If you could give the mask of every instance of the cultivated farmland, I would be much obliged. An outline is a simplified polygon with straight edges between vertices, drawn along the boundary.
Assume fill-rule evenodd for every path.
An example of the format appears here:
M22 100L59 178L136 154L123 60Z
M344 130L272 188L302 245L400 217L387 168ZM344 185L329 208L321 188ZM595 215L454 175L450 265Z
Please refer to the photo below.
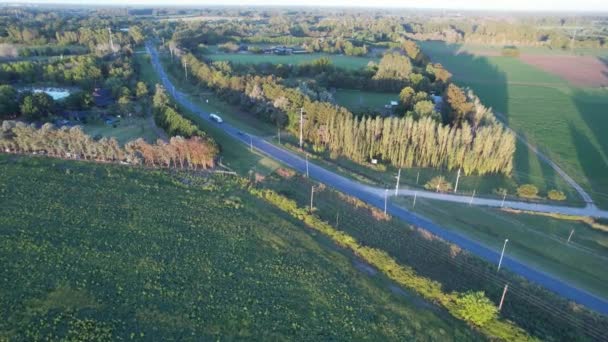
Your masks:
M476 340L480 338L463 324L412 294L403 295L403 291L391 292L385 279L356 270L352 256L334 248L325 240L310 234L307 228L251 196L230 179L175 176L123 167L4 155L0 157L0 180L1 220L0 258L3 275L0 279L0 339L30 340L63 339L85 340L160 339L215 339L219 336L235 339L305 339L311 336L320 339L369 339Z

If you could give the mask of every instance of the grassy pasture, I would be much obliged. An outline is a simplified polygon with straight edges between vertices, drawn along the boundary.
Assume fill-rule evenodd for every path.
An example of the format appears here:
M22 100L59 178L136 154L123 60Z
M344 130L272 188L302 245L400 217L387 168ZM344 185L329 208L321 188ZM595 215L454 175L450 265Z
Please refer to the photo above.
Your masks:
M329 242L271 206L252 197L228 178L196 178L117 166L50 159L0 155L0 236L0 263L3 275L0 279L0 340L112 340L141 339L179 340L220 338L264 340L305 339L353 339L480 340L464 324L414 295L392 290L391 283L380 276L358 270L353 256L332 246Z
M350 110L356 112L368 109L374 112L381 112L385 110L384 105L388 104L393 100L398 101L398 94L392 94L368 91L364 91L348 89L337 89L333 96L337 104Z
M246 53L230 53L214 52L216 53L206 54L205 57L215 61L217 60L228 61L233 63L250 64L268 63L277 64L300 64L312 61L321 57L326 57L330 58L333 64L337 67L348 69L358 69L366 67L370 61L377 61L380 59L373 57L361 57L342 55L319 53L301 54L287 55L283 56L279 55L254 54Z
M151 143L156 142L157 138L159 137L154 127L153 121L149 118L141 118L123 118L115 125L118 127L114 127L103 122L88 123L82 126L85 133L93 137L99 136L104 137L115 137L121 145L141 137L142 138Z
M602 207L608 207L608 135L603 132L608 125L608 116L605 111L608 101L608 89L573 88L564 80L510 57L477 57L467 53L456 54L460 47L436 42L422 42L422 47L433 59L443 64L453 73L457 83L471 88L479 95L483 102L503 114L509 125L525 135L529 140L544 151L578 182L586 188ZM531 182L543 187L548 183L563 183L551 169L545 166L527 149L519 147L516 156L516 176L523 182Z

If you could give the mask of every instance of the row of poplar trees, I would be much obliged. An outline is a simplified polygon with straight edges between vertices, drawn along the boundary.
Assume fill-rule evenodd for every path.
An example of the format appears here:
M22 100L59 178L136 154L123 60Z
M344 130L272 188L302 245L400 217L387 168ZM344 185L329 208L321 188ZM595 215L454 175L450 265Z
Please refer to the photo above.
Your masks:
M238 76L197 59L193 54L185 54L181 57L201 84L212 89L224 96L245 96L258 102L263 102L276 112L270 116L278 125L283 123L285 113L287 117L286 128L295 135L299 135L299 118L301 109L305 112L304 129L304 139L317 151L329 151L332 157L343 156L361 163L366 162L373 158L378 159L398 167L428 167L454 169L461 168L465 174L511 173L513 165L513 157L515 150L515 136L495 120L490 120L484 125L471 125L466 120L456 125L439 122L425 117L417 121L410 117L356 117L345 108L326 102L314 101L295 89L284 86L272 77ZM475 106L471 104L471 110L475 110Z
M217 150L216 146L203 138L196 136L189 138L174 136L167 142L158 140L155 144L151 144L140 138L129 142L122 147L115 138L103 138L96 140L85 134L79 126L55 128L51 123L44 124L41 128L18 121L5 120L0 127L0 151L8 153L31 154L39 154L68 159L75 159L115 163L121 162L133 165L143 165L156 168L196 169L208 169L214 167Z

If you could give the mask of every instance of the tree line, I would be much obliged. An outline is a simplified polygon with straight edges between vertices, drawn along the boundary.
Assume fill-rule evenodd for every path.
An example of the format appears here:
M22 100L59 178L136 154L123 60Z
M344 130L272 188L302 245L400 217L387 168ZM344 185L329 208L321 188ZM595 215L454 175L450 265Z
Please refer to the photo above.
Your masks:
M7 120L2 122L0 133L0 150L6 153L39 154L62 158L116 163L121 162L133 165L143 165L158 168L199 169L208 169L214 167L217 150L214 145L199 137L184 138L178 136L172 137L168 143L159 140L154 144L150 144L141 138L127 143L124 147L121 147L115 138L103 138L96 140L85 134L79 126L55 128L51 123L44 124L41 128L21 122Z
M193 54L186 54L181 57L188 65L192 74L204 85L217 91L220 96L239 104L254 104L258 108L264 108L258 113L279 125L286 125L287 129L295 135L299 134L299 115L301 108L306 113L304 123L304 138L317 151L329 151L333 157L344 156L361 163L373 158L382 160L398 167L439 167L451 169L462 167L466 174L511 173L515 144L514 135L497 123L474 128L464 121L460 126L446 126L442 123L432 120L424 120L416 121L409 117L401 118L357 118L350 112L344 108L325 102L314 101L295 89L282 86L274 77L244 76L235 76L199 60Z
M188 138L195 136L207 141L210 146L216 146L215 142L203 131L191 121L183 116L174 106L166 92L165 88L161 84L156 84L155 93L153 98L152 105L155 122L167 132L171 136L180 136Z

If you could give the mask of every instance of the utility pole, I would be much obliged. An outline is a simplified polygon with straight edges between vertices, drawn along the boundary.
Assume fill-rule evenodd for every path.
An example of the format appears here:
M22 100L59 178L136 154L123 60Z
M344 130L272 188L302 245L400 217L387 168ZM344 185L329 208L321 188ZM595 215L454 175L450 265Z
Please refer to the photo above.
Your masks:
M503 291L500 302L498 307L498 311L500 312L502 308L503 304L508 288L508 284L506 284Z
M311 194L310 209L310 213L314 212L313 211L313 207L314 191L314 187L315 189L314 184L311 188Z
M476 192L476 191L475 189L470 199L469 205L472 205Z
M299 145L300 149L302 149L303 145L303 106L300 111L300 128Z
M458 169L457 177L454 190L454 193L457 193L458 188L459 180L461 173L461 168Z
M278 126L278 132L277 137L278 135L278 142L280 146L281 143L281 135L280 126Z
M574 48L574 42L576 37L577 31L577 20L575 20L575 25L573 34L571 38L570 48L572 52Z
M507 193L506 188L503 192L503 196L501 204L501 208L505 207L504 206L505 201Z
M397 178L395 192L395 196L399 195L398 194L400 180L401 168L399 168L398 174L396 178Z
M185 79L188 80L187 64L186 60L184 58L184 64L183 62L185 74Z
M420 171L418 171L416 181L416 185L418 185L420 173Z
M509 239L505 239L505 240L501 254L499 261L498 267L497 269L497 273L500 270L502 262L504 255L504 254L508 240Z
M112 52L113 54L114 52L114 47L112 37L112 32L110 27L108 27L109 37L110 48Z
M309 178L309 168L308 157L308 153L306 153L306 157L305 161L306 167L306 177Z
M384 213L386 216L387 212L387 208L388 194L388 189L385 189L385 193L384 200L385 198L384 205Z
M570 243L571 239L571 237L572 237L574 233L574 229L572 229L567 240L567 243Z
M416 203L417 196L417 192L416 190L414 197L413 203L413 207L415 207Z

